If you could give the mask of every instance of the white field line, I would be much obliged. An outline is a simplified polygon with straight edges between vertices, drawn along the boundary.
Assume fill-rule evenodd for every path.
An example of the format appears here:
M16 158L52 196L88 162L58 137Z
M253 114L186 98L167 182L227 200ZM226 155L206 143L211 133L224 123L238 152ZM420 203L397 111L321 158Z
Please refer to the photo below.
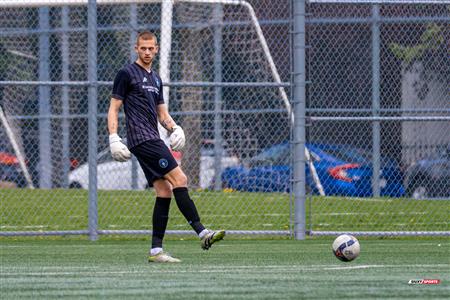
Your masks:
M387 266L381 265L359 265L357 266L350 266L330 267L322 269L324 270L345 270L350 269L348 270L355 269L360 269L377 268L383 268Z
M234 271L245 271L247 274L251 269L258 273L262 270L251 265L251 268L224 268L196 270L192 269L188 270L163 270L159 269L147 270L111 271L86 270L74 271L29 272L3 272L0 274L0 278L8 276L15 276L19 277L24 276L29 276L44 277L53 276L57 277L62 276L91 276L95 277L101 275L122 275L127 274L132 275L159 274L164 273L169 274L212 273L220 274L221 273L228 274ZM285 266L284 268L269 268L272 272L276 269L280 272L285 273L287 272L312 271L319 269L309 267L300 269Z
M426 212L397 212L393 213L385 212L345 212L341 213L335 212L329 213L313 213L313 216L368 216L372 215L377 216L377 215L381 216L388 215L386 216L403 215L426 215ZM208 214L208 217L233 218L240 217L266 216L264 217L278 217L289 216L289 214L281 214L275 213L273 214L242 214L236 215L230 214ZM16 229L20 228L33 229L38 229L47 228L51 226L58 228L58 225L34 225L26 226L4 225L0 225L0 229ZM125 215L120 217L122 218L129 219L142 218L142 215ZM416 222L415 224L449 224L446 222L438 222L428 223L423 222L419 223ZM117 224L109 224L108 227L111 228L118 228L123 227L123 225ZM331 225L331 223L320 223L316 225L326 226ZM73 218L85 218L85 216L67 216ZM401 222L393 225L406 225L408 224L402 223ZM181 224L179 225L173 225L176 227L182 227L186 226ZM145 227L152 225L150 224L140 224ZM344 224L339 224L333 223L333 225L342 225ZM365 223L368 224L376 224L374 223Z
M74 249L74 248L78 249L83 248L94 248L92 247L98 248L96 247L105 248L110 248L110 246L108 245L101 245L94 244L90 245L57 245L53 246L53 249L61 247L64 248L70 248ZM0 248L42 248L42 246L40 245L0 245Z
M289 216L289 213L281 214L283 213L263 213L259 214L204 214L207 215L209 217L228 217L232 218L239 217L244 217L261 216L276 216L274 217L283 216Z
M355 197L349 198L343 197L345 200L350 201L355 201L372 202L391 202L394 200L390 199L385 199L371 198L367 198ZM335 199L338 200L340 199Z
M215 268L210 268L202 270L195 269L185 270L172 270L154 269L119 271L112 270L108 271L92 270L83 270L83 268L73 268L75 271L67 271L68 267L60 267L61 271L41 272L4 272L0 273L0 278L10 276L34 276L38 277L47 276L86 276L113 275L138 274L138 275L167 273L167 274L202 273L228 273L234 271L244 271L248 273L251 269L258 273L265 269L270 269L271 272L296 273L303 271L319 271L342 270L381 268L437 268L441 267L446 269L450 268L450 264L422 265L424 264L409 264L407 265L367 265L345 266L314 266L294 265L288 266L270 265L261 267L249 266L219 266ZM56 266L54 269L57 270Z
M326 264L318 265L267 265L259 267L252 265L240 265L232 266L226 265L208 266L207 269L216 269L220 270L229 269L248 269L261 268L276 269L295 268L302 269L304 268L325 269L337 267L342 267L342 265L346 265L344 262L339 264L325 265ZM450 267L450 264L391 264L389 265L380 264L376 265L358 265L356 266L385 267ZM89 266L43 266L41 267L33 267L40 270L65 270L69 269L78 270L78 269L85 270L83 269L92 270L97 270L101 271L106 269ZM16 269L30 270L30 267L10 267ZM155 266L158 264L148 264L148 266ZM184 264L178 264L175 266L180 266ZM146 268L147 265L143 266L138 266Z
M337 216L344 215L342 216L353 215L402 215L424 215L428 213L426 212L396 212L392 213L386 212L345 212L341 213L337 212L334 212L330 213L311 213L315 216L321 216L319 215L327 216Z
M50 226L48 225L41 225L25 226L19 226L7 225L4 225L0 226L1 229L6 229L10 228L8 229L23 228L32 229L36 228L40 229L41 228L46 228Z

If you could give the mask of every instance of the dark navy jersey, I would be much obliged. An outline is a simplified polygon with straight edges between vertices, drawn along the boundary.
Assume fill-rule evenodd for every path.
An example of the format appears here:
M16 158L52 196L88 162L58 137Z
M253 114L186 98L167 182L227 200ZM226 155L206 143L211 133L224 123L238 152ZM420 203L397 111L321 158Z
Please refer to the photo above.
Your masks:
M113 88L112 97L123 101L126 119L127 135L127 146L131 148L149 140L160 139L157 123L157 105L164 103L161 78L153 71L149 72L135 62L126 66L119 71L116 76L114 81Z

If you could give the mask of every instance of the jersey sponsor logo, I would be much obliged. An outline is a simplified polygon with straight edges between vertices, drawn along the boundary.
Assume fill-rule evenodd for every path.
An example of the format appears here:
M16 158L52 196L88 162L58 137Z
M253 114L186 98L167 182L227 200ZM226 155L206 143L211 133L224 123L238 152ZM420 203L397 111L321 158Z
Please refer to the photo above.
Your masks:
M153 86L149 85L142 85L142 87L143 89L148 91L149 92L153 92L157 94L158 96L159 94L159 89Z
M167 168L168 164L168 163L167 159L163 158L162 157L159 161L159 166L164 169L165 168Z

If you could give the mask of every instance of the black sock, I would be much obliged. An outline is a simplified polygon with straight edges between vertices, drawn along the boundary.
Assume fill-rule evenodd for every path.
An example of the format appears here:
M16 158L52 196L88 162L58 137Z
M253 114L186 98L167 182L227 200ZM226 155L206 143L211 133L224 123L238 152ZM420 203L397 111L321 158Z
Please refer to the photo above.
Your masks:
M195 205L189 196L188 189L185 187L173 188L173 192L178 207L181 212L197 234L198 234L206 228L200 223L200 218Z
M153 226L152 237L152 248L162 247L163 240L165 233L168 221L171 198L156 197L155 205L154 206L152 222Z

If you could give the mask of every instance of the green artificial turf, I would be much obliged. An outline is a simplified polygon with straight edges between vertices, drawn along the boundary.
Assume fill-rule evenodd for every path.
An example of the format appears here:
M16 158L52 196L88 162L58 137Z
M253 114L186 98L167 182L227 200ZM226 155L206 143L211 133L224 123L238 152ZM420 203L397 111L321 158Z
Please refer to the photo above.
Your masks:
M179 264L150 264L145 261L149 242L134 240L101 240L94 242L79 240L52 240L2 239L0 246L1 269L0 278L1 299L197 299L420 299L447 299L450 294L450 242L442 238L418 240L414 239L399 240L361 239L361 256L354 261L347 263L338 261L331 253L332 238L318 238L301 241L291 240L236 240L226 237L224 241L214 245L210 251L201 251L198 240L180 241L168 240L164 248L183 261ZM437 285L408 285L410 279L438 279L442 282Z

